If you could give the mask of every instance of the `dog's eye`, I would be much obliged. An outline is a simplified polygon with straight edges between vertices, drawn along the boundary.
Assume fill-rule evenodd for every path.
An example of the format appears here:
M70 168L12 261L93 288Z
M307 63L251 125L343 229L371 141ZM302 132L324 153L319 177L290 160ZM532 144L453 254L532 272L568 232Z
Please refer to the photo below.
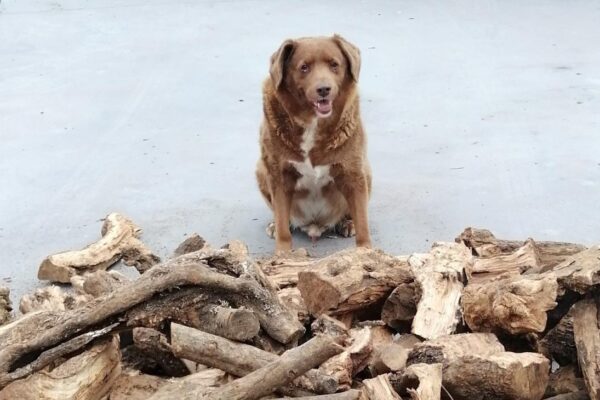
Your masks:
M300 67L300 71L304 73L306 73L309 71L309 67L308 64L302 64Z
M331 61L330 63L330 67L335 70L336 69L340 66L339 65L336 61Z

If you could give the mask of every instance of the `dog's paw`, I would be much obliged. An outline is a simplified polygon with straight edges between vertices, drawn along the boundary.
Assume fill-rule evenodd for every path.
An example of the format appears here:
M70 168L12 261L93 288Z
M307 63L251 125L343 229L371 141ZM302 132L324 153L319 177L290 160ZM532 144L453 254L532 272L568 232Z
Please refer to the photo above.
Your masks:
M335 230L336 234L337 234L345 238L354 237L356 233L355 230L354 224L352 220L353 219L344 219L336 225Z
M272 239L276 238L275 237L275 224L276 223L272 222L268 224L265 230L268 237Z

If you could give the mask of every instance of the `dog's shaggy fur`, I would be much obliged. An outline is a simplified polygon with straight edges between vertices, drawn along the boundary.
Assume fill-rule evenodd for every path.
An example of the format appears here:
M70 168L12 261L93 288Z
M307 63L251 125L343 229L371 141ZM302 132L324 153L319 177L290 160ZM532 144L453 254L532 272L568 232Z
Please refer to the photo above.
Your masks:
M291 250L290 224L304 231L315 240L325 231L337 227L347 236L355 234L357 246L370 247L371 242L368 224L367 205L371 189L371 173L366 154L366 139L360 117L357 84L361 63L359 50L339 35L331 37L318 37L286 40L271 58L270 75L263 84L263 106L264 116L260 131L261 154L256 173L260 190L274 213L273 233L278 251Z

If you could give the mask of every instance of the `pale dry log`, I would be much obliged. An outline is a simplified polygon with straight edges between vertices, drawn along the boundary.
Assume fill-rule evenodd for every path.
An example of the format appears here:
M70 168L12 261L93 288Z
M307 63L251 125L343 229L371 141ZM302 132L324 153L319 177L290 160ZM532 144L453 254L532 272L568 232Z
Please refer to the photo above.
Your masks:
M334 355L343 350L332 338L324 336L317 336L301 346L288 351L276 360L257 370L217 389L208 391L204 388L191 388L179 391L179 400L254 400L271 393L278 388L287 384ZM166 393L167 387L161 389L149 400L168 400L172 399L172 393Z
M244 344L235 342L191 328L177 324L171 324L171 347L176 356L190 360L225 371L236 376L245 376L279 359L278 355ZM338 387L337 381L333 377L316 370L311 370L295 381L294 385L309 391L320 393L334 393Z
M311 332L314 334L319 333L328 335L336 337L343 337L348 335L348 329L346 325L338 319L327 315L323 314L313 321L311 325Z
M472 331L496 332L503 331L513 334L520 334L534 332L543 332L547 322L547 312L556 307L558 285L554 277L533 275L519 277L515 279L502 279L479 284L470 284L463 290L462 301L463 314L466 323Z
M598 308L595 300L584 300L574 305L572 310L573 314L573 323L574 337L577 350L579 365L582 372L589 396L591 400L600 400L600 327L598 317Z
M357 248L342 251L319 260L310 268L299 273L298 278L298 287L311 314L315 316L325 313L336 315L365 308L387 297L394 288L403 283L411 282L414 278L406 261L386 254L381 251L362 248Z
M406 327L408 323L413 320L417 310L417 305L420 299L420 290L415 287L418 284L414 282L401 284L393 290L386 300L382 308L381 319L389 326L397 330L401 330Z
M53 285L43 288L36 289L33 293L24 295L21 299L19 309L22 314L26 314L35 311L60 311L71 310L79 307L91 299L90 295L83 295L70 292L58 286Z
M469 284L476 283L481 283L498 277L507 278L516 277L526 272L530 273L541 272L542 266L538 250L536 244L533 240L528 239L525 244L509 254L501 254L485 258L476 258L471 266L467 266L465 270Z
M548 331L542 339L538 341L536 350L549 358L551 357L555 359L560 365L575 364L577 363L577 349L576 351L573 329L573 323L572 308L562 318L557 325Z
M326 361L318 370L327 376L331 376L335 377L341 390L348 390L352 385L353 377L360 372L367 366L373 347L371 330L368 326L360 329L354 328L349 331L349 343L344 351L336 356Z
M408 261L415 278L415 282L419 285L421 294L412 325L412 333L427 339L432 339L445 335L453 333L461 318L460 307L460 299L463 288L463 277L464 269L473 263L473 258L468 248L462 244L438 242L434 244L430 252L426 254L414 254L409 257Z
M181 360L174 355L171 347L165 335L160 332L150 328L135 328L133 331L133 342L137 348L156 361L166 375L174 377L181 377L189 374L189 370Z
M201 261L191 261L175 259L154 268L129 285L119 288L110 294L90 301L79 308L59 313L55 312L39 312L26 315L26 319L4 326L0 328L0 342L4 344L0 351L0 388L10 382L7 377L15 361L44 349L48 349L92 327L109 323L132 307L145 301L157 294L170 289L188 285L197 286L205 290L226 296L251 309L257 314L262 327L274 338L282 342L291 342L303 333L304 329L294 316L282 307L273 292L246 274L237 278L216 272Z
M122 258L125 264L135 266L141 273L161 261L138 238L141 233L141 229L135 225L131 220L118 213L111 213L106 218L102 227L102 238L98 241L81 250L64 252L48 256L41 264L38 271L38 279L65 283L69 283L71 276L99 270L105 270Z
M186 254L194 252L202 249L206 245L206 241L197 233L193 233L180 244L175 250L172 257L177 257Z
M100 400L106 395L121 372L119 345L117 338L113 338L96 345L84 352L67 360L51 370L42 370L24 379L13 382L0 391L0 400Z
M395 372L405 368L409 354L416 345L422 341L417 336L410 334L406 334L404 335L396 335L392 337L390 342L379 346L375 345L374 348L373 355L369 363L369 370L371 371L371 375L374 376L389 372Z
M287 288L280 289L277 294L282 304L283 304L292 312L296 314L298 319L302 324L307 324L310 320L310 315L300 292L297 287L285 287Z
M346 391L332 394L319 395L311 396L293 397L294 400L359 400L362 393L358 390L351 390ZM275 400L293 399L290 397L283 398L279 398Z
M400 396L396 392L390 383L388 375L383 374L371 379L367 379L363 380L363 400L402 400Z
M107 400L146 400L157 391L160 387L166 383L167 379L156 376L144 374L138 374L132 375L127 373L123 373L115 380Z
M400 375L398 381L399 392L401 395L408 394L412 400L440 400L442 387L442 363L436 363L434 364L414 364L406 368Z
M585 382L584 381L576 366L572 365L568 365L566 366L562 366L557 370L550 374L547 389L546 387L545 397L549 397L586 390Z
M545 400L589 400L590 398L587 393L586 391L579 391L577 392L567 393L545 398Z
M525 241L497 239L488 229L466 228L455 240L463 243L473 251L474 255L481 257L487 257L512 253L523 245ZM547 241L536 242L541 264L544 269L550 269L567 259L569 257L586 249L586 247L578 244Z
M10 299L10 292L9 288L0 286L0 325L2 325L10 320L12 313L12 307Z
M70 281L76 292L83 295L87 294L93 297L99 297L110 293L120 287L128 284L132 281L128 277L117 271L109 271L99 270L94 272L73 276Z
M298 345L298 339L284 345L278 342L273 339L262 330L250 340L247 343L262 350L278 355L282 354L286 351Z
M313 258L309 257L305 249L298 249L285 254L285 258L277 255L268 259L258 260L259 264L266 275L270 278L272 282L280 288L284 288L297 285L299 272L308 269L318 261Z
M408 364L429 363L442 363L446 365L454 362L460 358L465 356L469 356L474 354L485 358L505 351L504 347L495 335L490 333L464 333L441 337L436 339L415 344L409 353L407 362Z
M555 274L560 287L563 291L570 290L582 294L589 292L592 288L600 283L600 246L596 245L574 255L555 267L555 268L547 274Z

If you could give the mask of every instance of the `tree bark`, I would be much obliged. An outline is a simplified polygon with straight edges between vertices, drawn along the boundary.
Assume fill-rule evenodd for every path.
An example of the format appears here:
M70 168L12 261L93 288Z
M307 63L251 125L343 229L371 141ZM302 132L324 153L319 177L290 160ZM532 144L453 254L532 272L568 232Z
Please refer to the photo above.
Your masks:
M587 390L591 400L600 400L600 327L598 317L598 308L595 300L584 300L573 305L573 325L574 335L580 369L582 371Z

